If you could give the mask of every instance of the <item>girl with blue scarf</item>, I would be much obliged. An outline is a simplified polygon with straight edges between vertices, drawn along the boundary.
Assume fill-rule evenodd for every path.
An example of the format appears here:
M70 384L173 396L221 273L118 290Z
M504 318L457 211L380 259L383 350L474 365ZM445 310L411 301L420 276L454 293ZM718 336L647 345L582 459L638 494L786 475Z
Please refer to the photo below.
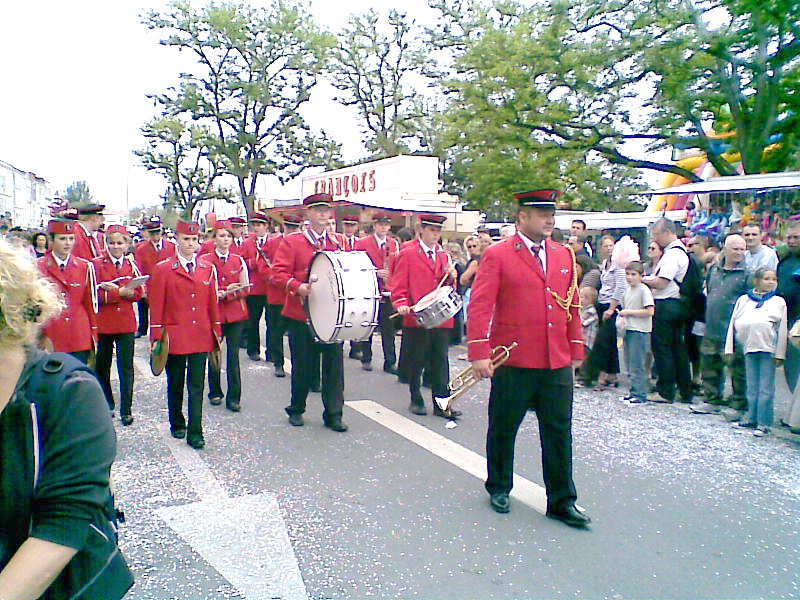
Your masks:
M776 366L780 365L785 357L787 341L787 310L785 300L777 294L777 272L768 268L759 268L755 274L755 288L740 297L735 305L728 330L725 351L725 355L733 355L735 343L740 345L745 356L746 386L748 405L747 413L737 427L752 429L755 436L760 437L768 434L773 421L774 379Z

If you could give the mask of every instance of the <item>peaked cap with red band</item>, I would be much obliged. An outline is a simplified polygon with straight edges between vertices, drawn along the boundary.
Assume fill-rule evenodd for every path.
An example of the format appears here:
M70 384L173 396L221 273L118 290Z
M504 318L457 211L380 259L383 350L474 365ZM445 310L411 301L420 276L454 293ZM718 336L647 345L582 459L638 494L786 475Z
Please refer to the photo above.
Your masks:
M114 224L108 226L105 231L106 236L118 233L126 236L130 234L129 233L127 227L120 225Z
M392 218L390 214L386 212L376 212L372 218L374 222L391 222Z
M60 235L70 234L74 234L74 229L77 225L71 220L52 219L48 223L48 233Z
M82 215L87 214L98 214L102 213L105 208L105 205L93 204L88 204L88 205L77 207L78 213Z
M249 218L250 222L255 222L268 223L269 217L265 213L259 212L253 212Z
M231 226L242 226L246 224L246 222L245 218L237 216L234 216L227 220L230 222Z
M284 224L292 226L300 226L304 220L304 216L300 214L292 213L287 214L283 215Z
M431 214L423 214L419 216L419 220L421 225L428 225L437 226L441 227L445 221L447 217L441 215Z
M227 230L231 229L232 224L230 220L217 220L214 225L213 230Z
M341 219L342 223L345 224L359 224L360 222L360 218L359 216L354 214L349 214L351 215L344 215Z
M515 194L514 198L518 201L519 207L529 207L549 209L555 209L557 200L561 195L560 190L550 189L543 189Z
M324 193L318 193L306 197L303 201L303 206L308 207L319 207L317 206L330 207L333 202L333 198L330 194Z
M178 234L189 235L200 235L200 228L198 224L194 222L188 222L178 220L176 227L176 231Z

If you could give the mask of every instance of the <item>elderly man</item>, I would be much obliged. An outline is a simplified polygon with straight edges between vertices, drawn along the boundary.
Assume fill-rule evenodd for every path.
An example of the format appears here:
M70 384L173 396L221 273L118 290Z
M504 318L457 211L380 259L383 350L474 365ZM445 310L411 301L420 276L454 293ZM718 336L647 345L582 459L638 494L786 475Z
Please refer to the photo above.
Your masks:
M690 316L680 299L680 285L683 281L689 267L689 256L684 245L677 237L675 224L667 218L661 218L652 226L651 238L663 248L663 255L660 261L655 275L646 278L642 281L651 288L656 305L652 336L652 350L658 369L657 393L647 397L650 401L670 403L674 401L676 384L681 402L691 402L693 392L689 361L685 338L686 322Z
M788 318L788 326L793 325L800 316L800 223L794 222L789 228L786 237L787 251L778 264L778 293L787 302ZM787 355L784 364L784 372L789 389L794 392L800 370L800 351L790 343L787 347ZM795 394L793 403L786 416L782 421L792 428L793 433L800 433L800 394Z
M705 336L701 345L703 386L705 401L692 407L693 412L706 414L719 411L719 406L728 405L737 410L745 410L747 406L745 383L744 357L741 352L737 352L730 370L733 392L729 401L723 399L724 381L724 366L723 358L725 342L732 312L737 299L748 291L750 277L744 266L744 258L746 251L746 244L744 238L737 234L729 234L726 239L720 260L710 267L706 280L707 295Z
M747 252L744 258L744 268L752 274L759 268L766 268L777 270L779 260L775 250L761 243L762 233L760 226L756 223L752 223L743 227L742 232L742 236L746 242Z

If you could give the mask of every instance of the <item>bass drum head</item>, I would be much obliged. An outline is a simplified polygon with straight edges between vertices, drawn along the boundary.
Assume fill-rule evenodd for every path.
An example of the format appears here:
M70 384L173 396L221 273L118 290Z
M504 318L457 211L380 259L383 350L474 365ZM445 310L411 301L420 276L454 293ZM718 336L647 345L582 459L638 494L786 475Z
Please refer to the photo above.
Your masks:
M306 303L310 324L314 335L322 342L333 342L339 320L340 283L332 257L325 252L319 252L313 257L309 272L311 281L316 275L316 281L310 285L311 292L307 298Z

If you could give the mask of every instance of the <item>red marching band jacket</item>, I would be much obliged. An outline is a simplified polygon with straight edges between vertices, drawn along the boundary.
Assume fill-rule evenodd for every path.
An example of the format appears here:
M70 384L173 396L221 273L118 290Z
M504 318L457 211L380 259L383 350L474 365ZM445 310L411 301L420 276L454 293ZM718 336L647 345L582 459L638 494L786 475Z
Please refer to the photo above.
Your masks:
M142 298L144 293L144 286L135 288L133 297L125 299L120 296L119 290L106 290L99 287L99 283L111 282L121 287L135 277L140 277L141 273L131 257L127 255L123 256L121 269L117 270L114 260L110 255L106 254L101 257L95 258L92 262L94 266L98 283L98 289L99 313L97 318L99 334L117 334L132 333L136 331L137 325L133 304Z
M467 323L468 357L470 361L489 358L491 349L499 345L508 346L515 341L520 345L512 351L506 366L540 369L557 369L569 366L573 360L583 359L584 354L578 292L575 288L571 304L567 311L558 304L552 292L565 300L574 283L574 261L570 249L547 239L545 243L546 253L546 274L521 238L516 236L486 248L472 286Z
M94 267L89 261L70 255L65 270L62 272L50 250L45 255L37 260L37 265L41 273L55 284L65 305L64 310L45 324L43 333L52 343L55 352L79 352L93 349L97 341L97 308L96 283Z
M271 305L284 305L286 294L285 287L274 282L274 273L272 267L265 264L264 265L258 275L267 280L267 303ZM278 248L282 244L285 237L283 234L269 238L265 251L271 265L274 263Z
M355 250L359 250L366 251L376 269L387 269L391 273L399 255L400 250L398 241L391 237L387 236L384 247L382 251L374 234L362 238L356 243ZM378 278L379 288L382 293L388 293L388 288L386 283L380 278Z
M74 244L71 255L86 260L91 260L101 256L101 251L98 242L79 220L74 227Z
M302 283L307 283L309 267L312 259L319 250L334 251L340 249L338 240L333 240L329 234L325 234L325 242L323 246L317 249L309 238L307 232L295 232L285 237L283 241L278 247L272 267L272 282L286 291L286 296L282 315L295 320L304 322L308 319L302 303L302 298L295 293Z
M162 238L161 243L161 250L158 252L152 242L148 240L140 242L136 247L135 254L135 261L142 275L152 275L155 267L159 262L172 258L176 256L176 251L175 244L168 240Z
M423 297L434 290L450 267L450 259L448 254L437 244L434 256L436 260L435 267L433 262L422 249L419 240L414 240L402 248L392 271L389 283L392 304L397 308L404 306L413 306ZM403 326L417 328L421 327L412 312L404 317ZM452 328L455 321L451 318L439 326L439 328Z
M248 273L250 281L254 286L250 288L249 295L267 295L267 278L269 274L270 268L269 264L265 258L267 245L270 238L267 238L263 244L259 246L258 238L253 236L248 238L243 242L239 252L244 258L248 269Z
M217 253L215 248L210 252L201 256L216 268L218 288L221 291L226 290L233 284L238 283L246 285L250 282L246 262L242 256L230 251L224 263ZM245 299L248 295L249 289L239 291L228 294L219 300L219 311L221 323L230 323L242 321L248 318L248 311Z
M169 333L169 354L179 355L206 352L216 349L222 334L217 295L217 276L215 267L205 257L195 256L194 261L196 266L192 275L185 271L177 256L158 263L149 282L150 312L150 341L160 341L165 330ZM172 301L167 302L168 290Z

